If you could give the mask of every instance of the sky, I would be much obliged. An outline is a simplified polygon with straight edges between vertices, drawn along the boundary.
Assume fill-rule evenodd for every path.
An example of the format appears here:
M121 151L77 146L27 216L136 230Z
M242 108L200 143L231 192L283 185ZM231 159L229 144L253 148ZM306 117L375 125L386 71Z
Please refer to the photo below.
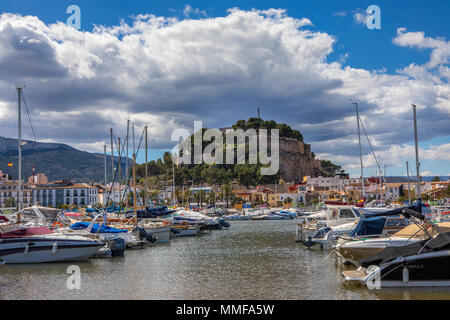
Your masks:
M420 162L422 175L450 175L450 89L449 84L450 30L448 1L259 1L80 1L18 1L1 0L0 8L0 136L17 137L15 84L23 84L30 118L38 141L65 143L89 152L103 152L103 144L109 145L109 128L113 127L118 136L124 137L128 118L135 124L136 140L140 138L143 126L149 125L150 157L154 159L173 147L170 134L177 128L193 129L193 120L201 120L206 128L227 127L238 120L256 116L257 108L261 109L262 118L286 123L299 130L318 158L330 160L341 165L353 176L360 176L358 140L354 102L358 102L361 118L375 153L388 175L406 175L405 161L409 161L414 174L414 136L411 104L417 105ZM376 175L378 170L364 134L362 135L365 175ZM380 29L368 29L366 8L375 4L381 9ZM70 4L80 7L81 26L79 30L66 24ZM24 136L33 138L30 126L24 126Z

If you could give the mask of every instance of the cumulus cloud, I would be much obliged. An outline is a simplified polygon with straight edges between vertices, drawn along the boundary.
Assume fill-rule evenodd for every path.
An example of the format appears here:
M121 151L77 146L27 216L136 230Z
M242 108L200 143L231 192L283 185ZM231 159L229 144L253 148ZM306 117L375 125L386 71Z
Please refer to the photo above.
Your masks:
M202 120L206 127L225 127L239 119L255 115L257 106L261 108L263 117L290 124L303 132L306 140L312 144L314 151L351 169L358 154L355 117L349 100L358 101L363 121L377 152L394 152L388 148L412 141L410 103L417 104L421 125L421 140L450 134L448 119L450 112L448 77L448 42L400 29L392 45L431 50L430 63L423 65L413 64L392 74L342 65L348 55L335 62L327 60L337 40L333 35L314 30L314 24L307 18L295 19L280 9L243 11L234 7L224 17L191 19L145 15L136 16L131 24L123 22L115 26L98 26L91 32L73 29L62 23L46 24L36 17L5 14L0 15L0 120L3 128L13 128L17 124L9 118L15 108L8 101L15 83L26 83L25 92L38 138L64 142L92 151L106 142L110 126L123 133L128 117L140 128L149 123L151 147L171 149L170 134L177 127L192 128L194 120ZM196 10L186 5L185 14L195 14Z
M365 10L359 9L357 11L356 9L354 13L353 14L353 18L355 23L359 24L366 25L366 23L368 16L369 16Z

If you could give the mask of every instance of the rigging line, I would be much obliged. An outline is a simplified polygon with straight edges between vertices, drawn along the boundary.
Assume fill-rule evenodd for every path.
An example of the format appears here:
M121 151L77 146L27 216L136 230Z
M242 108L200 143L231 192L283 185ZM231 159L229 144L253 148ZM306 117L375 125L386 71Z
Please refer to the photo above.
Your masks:
M144 130L143 130L138 146L138 147L135 154L135 157L136 159L139 152L142 141L144 134ZM127 181L131 179L132 174L132 170L128 175ZM122 194L122 198L121 200L123 201L125 197L125 193ZM127 183L127 190L131 189Z
M30 112L24 95L23 90L21 91L23 100L25 107L26 112L29 124L32 131L33 136L35 144L33 144L33 151L36 152L36 144L38 143L34 128L31 121ZM38 163L41 169L44 168L43 162L41 157L37 157L38 159ZM73 168L72 171L70 172L73 172Z
M32 131L35 142L37 142L37 140L34 128L32 124L30 116L29 111L23 91L21 91L23 100L24 103L27 116L30 126L30 127Z
M369 138L364 126L363 122L362 121L361 116L360 119L359 119L362 126L364 132L369 145L372 153L375 159L378 169L380 170L381 176L383 179L384 183L387 183L384 174L381 169L380 165L376 156Z
M120 162L118 163L118 167L121 167L119 168L124 169L124 164L122 162L122 156L124 152L125 146L126 141L124 141L122 145L121 143L120 149L121 151L119 155L118 153L118 161L120 157ZM114 134L113 132L113 140L116 147L117 149L118 147L118 143ZM121 182L122 181L118 181L120 185ZM125 181L128 182L128 180ZM127 158L126 160L128 160Z

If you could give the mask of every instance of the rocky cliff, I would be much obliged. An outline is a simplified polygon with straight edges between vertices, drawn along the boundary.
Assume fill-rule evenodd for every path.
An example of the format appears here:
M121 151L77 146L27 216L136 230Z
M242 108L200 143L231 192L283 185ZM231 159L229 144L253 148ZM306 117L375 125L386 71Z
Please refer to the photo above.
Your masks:
M320 160L314 159L312 154L310 145L293 138L280 137L279 154L280 152L280 171L282 179L289 182L293 181L298 182L302 180L304 176L316 176L322 173L322 169Z

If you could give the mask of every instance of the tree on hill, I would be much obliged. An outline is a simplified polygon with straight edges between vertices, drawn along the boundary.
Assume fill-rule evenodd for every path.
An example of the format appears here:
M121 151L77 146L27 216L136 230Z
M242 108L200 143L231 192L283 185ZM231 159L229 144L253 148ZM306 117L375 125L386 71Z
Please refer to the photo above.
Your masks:
M346 171L339 165L337 165L328 160L320 160L322 169L325 176L329 176L331 177L336 175L340 173L344 173Z

